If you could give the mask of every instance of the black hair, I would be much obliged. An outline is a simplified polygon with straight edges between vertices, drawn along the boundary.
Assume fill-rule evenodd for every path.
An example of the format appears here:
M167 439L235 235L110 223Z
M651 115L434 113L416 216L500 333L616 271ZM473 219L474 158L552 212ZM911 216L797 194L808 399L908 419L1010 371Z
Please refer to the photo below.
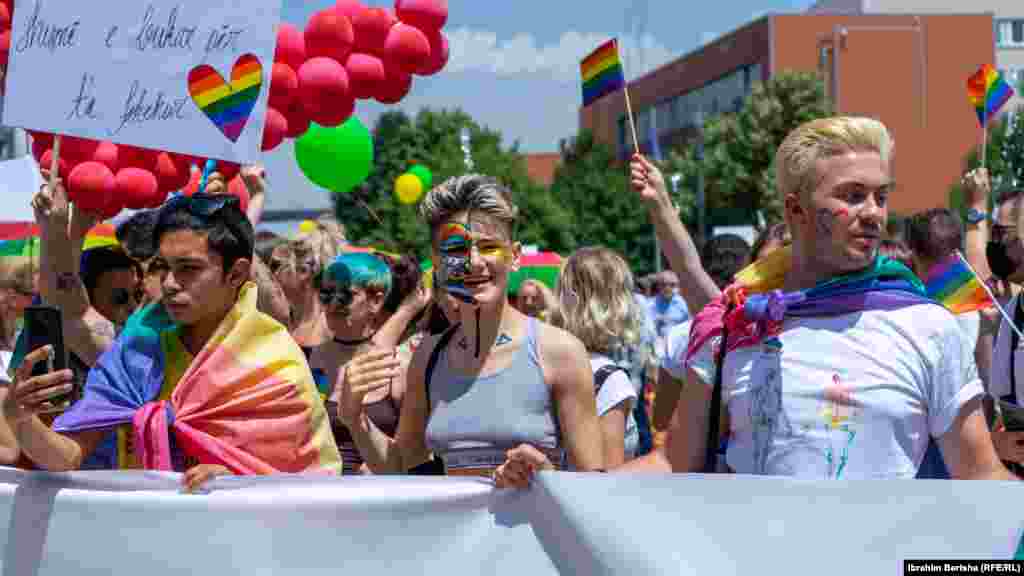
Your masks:
M80 276L89 296L90 300L95 300L95 292L101 275L112 270L133 270L139 279L143 276L140 265L121 248L109 246L103 246L89 249L82 252L80 260Z
M945 208L935 208L914 215L905 222L904 239L909 250L920 258L933 262L944 260L956 251L962 249L963 239L962 226L959 217L951 211Z
M251 260L254 254L254 230L252 224L241 210L238 203L230 201L210 216L203 217L192 214L187 204L169 208L162 209L153 232L154 245L158 247L162 236L170 231L187 230L206 234L209 250L219 254L223 261L223 271L228 272L238 260L244 259Z
M115 234L119 243L130 256L139 260L147 260L155 255L157 248L154 239L154 229L157 222L158 210L144 210L134 214L128 219L117 226Z
M413 256L406 254L397 260L381 255L390 268L391 274L391 289L383 305L384 309L390 314L396 312L403 301L416 290L422 275L419 264Z
M748 264L751 256L751 249L748 243L740 236L733 234L721 234L713 237L703 247L701 257L703 266L709 275L719 288L723 289L731 283L734 275Z

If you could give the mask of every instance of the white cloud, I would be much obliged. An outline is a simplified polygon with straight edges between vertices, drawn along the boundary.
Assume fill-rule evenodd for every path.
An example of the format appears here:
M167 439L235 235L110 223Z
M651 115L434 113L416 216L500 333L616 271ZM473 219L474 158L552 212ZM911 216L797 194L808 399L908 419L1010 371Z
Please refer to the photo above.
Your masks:
M507 39L499 40L497 35L490 31L467 28L458 28L449 33L450 55L447 72L474 71L486 71L501 76L536 73L542 73L563 81L578 81L579 62L598 46L609 39L609 35L571 31L563 33L556 43L539 45L533 35L526 33L517 33ZM638 38L631 36L621 36L619 41L627 74L632 79L678 56L649 34Z

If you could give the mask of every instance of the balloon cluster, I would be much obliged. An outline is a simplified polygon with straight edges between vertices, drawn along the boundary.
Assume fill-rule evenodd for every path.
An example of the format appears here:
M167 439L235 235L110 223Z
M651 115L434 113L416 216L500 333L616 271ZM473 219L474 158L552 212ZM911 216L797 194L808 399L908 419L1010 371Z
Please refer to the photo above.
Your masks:
M407 172L398 177L395 182L395 196L400 203L406 205L410 205L418 202L426 190L429 190L432 185L433 177L431 171L426 167L422 165L416 164Z
M82 210L101 214L103 218L111 218L124 209L144 209L159 207L171 192L181 190L188 194L195 192L199 183L199 174L192 167L205 165L205 160L193 156L147 149L104 141L98 141L62 135L58 156L58 176L65 182L70 200ZM247 204L249 194L239 175L240 165L219 160L216 169L227 183L228 193L238 196L243 206ZM49 133L28 131L32 138L32 154L43 170L51 169L55 136Z
M441 31L448 18L447 0L396 0L394 11L379 7L367 7L357 0L339 0L335 5L314 14L303 31L285 22L279 26L262 147L266 151L273 150L287 138L300 138L313 123L329 128L339 126L352 116L357 99L374 99L385 104L396 104L410 92L413 74L424 76L436 74L446 65L449 53L448 41Z

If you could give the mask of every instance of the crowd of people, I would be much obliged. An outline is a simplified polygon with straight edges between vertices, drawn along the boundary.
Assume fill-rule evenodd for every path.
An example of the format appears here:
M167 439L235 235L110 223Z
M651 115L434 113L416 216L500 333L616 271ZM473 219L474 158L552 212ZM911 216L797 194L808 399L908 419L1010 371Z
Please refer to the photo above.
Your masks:
M752 245L733 233L714 236L698 246L680 220L658 168L638 154L629 163L632 192L645 206L670 268L638 279L622 255L601 246L582 247L565 258L555 286L526 280L513 295L508 284L523 252L513 233L520 215L509 188L491 177L472 173L452 178L429 190L419 209L430 235L433 273L424 276L415 257L362 246L328 216L289 239L256 248L254 228L259 222L267 183L258 166L242 172L254 200L245 213L215 173L204 193L175 196L158 209L136 213L118 226L118 246L82 250L83 239L98 218L71 208L59 179L32 199L42 241L39 257L0 261L0 356L10 380L1 390L0 464L58 471L95 468L154 468L180 471L189 491L216 475L311 472L488 476L500 487L526 487L536 471L709 472L824 478L931 478L1012 479L1024 457L1024 434L1002 427L998 399L1020 404L1016 329L994 309L955 315L925 294L922 281L960 251L1011 313L1018 329L1024 326L1024 305L1015 293L1024 276L1024 244L1019 235L1024 187L996 199L997 212L987 215L992 186L984 169L965 174L969 219L943 207L916 214L895 233L887 224L893 185L893 139L883 124L866 118L836 117L809 122L790 133L778 150L776 179L785 220L765 227ZM70 370L31 374L51 351L26 349L17 320L34 301L61 309Z

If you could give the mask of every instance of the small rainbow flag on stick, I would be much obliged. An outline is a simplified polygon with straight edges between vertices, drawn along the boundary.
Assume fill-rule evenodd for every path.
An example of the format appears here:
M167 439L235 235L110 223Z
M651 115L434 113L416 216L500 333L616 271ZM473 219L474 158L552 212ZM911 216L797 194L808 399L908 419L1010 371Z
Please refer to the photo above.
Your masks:
M999 111L1014 94L1014 90L1004 79L1001 73L991 65L986 64L967 80L967 84L969 100L976 110L981 126L985 127L989 119L995 116Z
M617 39L612 39L602 45L581 61L580 65L582 77L583 107L588 106L600 98L625 86L624 69L619 57Z
M929 297L939 302L953 313L957 315L989 308L994 305L994 300L961 253L957 251L943 262L934 266L930 272L925 284L927 293Z

